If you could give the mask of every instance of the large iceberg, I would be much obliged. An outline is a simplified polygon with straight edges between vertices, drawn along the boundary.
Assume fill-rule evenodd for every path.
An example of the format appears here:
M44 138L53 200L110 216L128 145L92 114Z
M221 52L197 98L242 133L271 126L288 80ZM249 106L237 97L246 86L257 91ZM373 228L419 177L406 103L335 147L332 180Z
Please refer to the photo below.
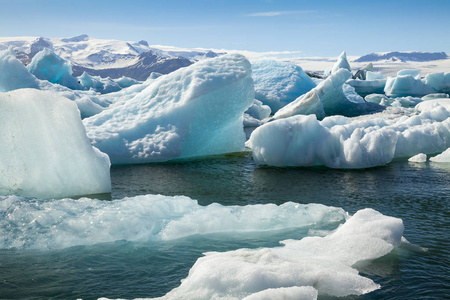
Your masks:
M352 119L341 116L328 117L319 122L315 115L304 116L300 115L267 123L255 129L246 145L252 149L254 159L257 163L275 166L307 166L322 165L334 168L363 168L383 165L389 163L395 158L407 158L420 153L431 154L441 152L450 146L450 112L441 106L435 106L425 109L417 115L413 113L408 116L407 111L403 111L399 108L389 109L382 113ZM394 113L398 110L402 113Z
M72 89L83 89L77 78L72 76L72 67L70 63L60 57L51 50L47 48L45 48L36 54L33 58L31 62L27 67L30 73L34 75L38 78L42 80L48 80L49 82L62 85Z
M11 49L7 49L9 50L0 51L0 92L6 92L22 88L38 88L38 83L36 77L30 74L26 68L16 57L14 53Z
M286 240L281 242L283 246L272 248L248 249L242 249L226 252L210 252L199 258L190 271L188 277L181 281L181 285L159 299L295 299L299 296L307 296L300 299L315 299L317 294L339 297L366 294L381 287L370 279L360 275L354 266L383 256L389 253L403 242L402 237L404 229L402 220L384 215L371 209L365 209L357 212L334 232L324 237L306 237L300 240ZM284 298L292 295L294 298Z
M243 114L253 102L254 90L250 64L244 56L233 54L203 61L158 78L145 89L134 97L121 105L114 106L90 118L84 120L88 135L96 147L110 156L112 163L116 164L157 162L180 158L200 156L242 151L245 147L245 134L243 130Z
M351 77L351 73L345 69L339 69L316 87L309 92L301 96L275 113L274 118L279 119L301 114L307 115L314 114L320 119L328 115L333 115L356 116L363 114L370 113L382 110L382 107L376 104L367 102L356 93L354 89L344 83Z
M272 60L261 60L252 62L252 69L255 88L255 98L259 100L270 107L273 113L274 113L287 104L293 101L300 96L314 88L316 85L310 77L304 72L302 68L296 65L289 63Z
M0 148L0 194L15 194L48 198L103 193L110 192L109 158L91 145L86 135L76 104L63 97L33 89L21 89L6 93L0 93L0 139L2 144Z

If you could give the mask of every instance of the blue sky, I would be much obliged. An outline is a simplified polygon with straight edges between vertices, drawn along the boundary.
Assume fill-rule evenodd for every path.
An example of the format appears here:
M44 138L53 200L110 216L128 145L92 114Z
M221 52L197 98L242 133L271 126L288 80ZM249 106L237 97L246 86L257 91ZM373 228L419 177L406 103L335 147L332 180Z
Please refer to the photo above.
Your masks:
M151 44L155 44L185 47L195 47L260 51L301 51L303 56L337 56L344 50L350 55L361 55L373 52L397 51L444 51L450 53L450 0L430 0L424 1L408 0L362 0L354 1L322 0L299 1L255 0L161 0L155 1L133 0L129 1L99 0L65 0L0 0L0 36L24 36L69 37L84 33L96 38L115 39L131 41L147 40Z

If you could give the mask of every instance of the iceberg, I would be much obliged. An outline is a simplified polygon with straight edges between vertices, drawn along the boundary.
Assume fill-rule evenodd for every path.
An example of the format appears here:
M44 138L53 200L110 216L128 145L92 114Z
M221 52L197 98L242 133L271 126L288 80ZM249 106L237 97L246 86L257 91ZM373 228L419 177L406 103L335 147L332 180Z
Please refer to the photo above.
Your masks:
M408 159L409 162L420 163L425 163L427 159L427 155L423 153L420 153Z
M83 121L92 143L102 151L108 154L113 164L159 162L175 159L235 152L244 150L245 136L243 129L243 114L253 104L254 90L250 63L243 55L232 54L205 60L160 77L131 99L120 105L116 105Z
M355 92L354 88L344 83L351 77L351 73L345 69L340 69L323 81L316 87L309 92L301 96L275 113L274 118L277 119L286 118L294 115L303 114L315 114L320 119L326 116L334 115L355 116L363 114L372 113L384 109L376 104L367 102Z
M357 212L334 232L324 237L306 237L300 240L287 240L280 242L283 246L272 248L248 249L241 249L225 252L208 252L198 259L180 286L158 299L268 299L269 295L276 299L282 299L287 295L305 295L310 299L314 299L315 294L339 297L365 294L380 288L380 285L368 278L364 277L353 267L357 264L376 259L389 253L401 244L404 228L402 220L384 215L372 209L364 209Z
M450 163L450 147L440 154L430 158L431 163L432 162L439 163Z
M83 89L88 89L86 90L92 89L97 92L103 94L114 92L116 92L122 89L122 87L116 82L110 78L102 78L99 76L92 76L85 72L79 77L78 76L78 80L81 85Z
M109 158L92 146L86 135L77 107L75 103L63 97L34 89L21 89L5 93L0 93L0 135L2 143L0 150L0 194L5 195L14 194L47 198L104 193L108 193L111 189L109 169L110 165Z
M384 92L384 90L386 83L386 79L363 80L351 79L353 80L349 80L345 83L353 87L358 94L363 97L368 95L371 94L379 94Z
M426 84L426 81L421 79L420 74L420 70L401 70L397 73L397 77L388 77L385 86L384 91L387 96L393 97L410 96L420 97L437 92L430 87L430 86Z
M294 64L272 60L252 61L252 76L254 80L255 92L255 98L271 108L273 114L274 113L303 94L307 93L316 86L312 79L304 72L302 68Z
M42 80L46 80L52 83L61 85L67 87L71 89L82 89L81 85L76 78L72 76L72 67L70 63L60 57L51 50L45 47L43 50L39 52L35 55L30 63L27 68L31 74Z
M0 92L7 92L18 89L25 88L38 88L38 83L36 77L30 74L26 68L16 57L11 47L9 50L0 51Z
M343 51L338 58L336 63L333 66L331 70L331 75L337 72L337 71L341 69L345 69L351 72L351 68L349 64L347 58L346 53L347 52Z
M450 146L450 112L441 106L435 106L425 109L417 115L413 112L404 110L398 108L389 109L382 113L364 116L352 119L341 116L334 116L318 121L315 115L304 116L300 115L267 123L257 128L252 134L246 144L253 151L253 158L257 164L276 166L310 166L321 165L333 168L364 168L384 165L390 162L395 158L406 158L420 153L431 154L443 151ZM400 109L400 113L395 112Z
M428 74L425 78L425 84L435 91L435 92L442 93L450 93L450 73L444 73L440 72L442 73L434 73Z

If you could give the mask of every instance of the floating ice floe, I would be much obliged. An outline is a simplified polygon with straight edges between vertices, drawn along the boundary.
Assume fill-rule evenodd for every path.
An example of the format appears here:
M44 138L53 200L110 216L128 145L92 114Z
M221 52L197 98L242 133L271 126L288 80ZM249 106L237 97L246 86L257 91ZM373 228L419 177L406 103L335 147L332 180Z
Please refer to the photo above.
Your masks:
M415 107L415 106L423 101L423 99L421 98L409 96L403 97L398 97L394 98L388 97L383 94L368 94L364 99L368 102L376 103L384 106L403 107Z
M112 162L116 164L157 162L180 158L219 154L242 151L245 147L245 134L243 130L243 115L253 102L254 90L250 64L246 58L240 55L225 55L220 57L202 61L159 78L131 99L120 105L116 105L84 121L88 136L96 147L109 155Z
M345 69L351 72L351 68L349 64L347 58L346 53L347 52L343 51L338 58L335 64L334 64L332 68L326 69L324 72L324 76L327 77L333 74L339 70L340 68Z
M316 204L301 204L288 202L278 206L274 204L264 204L240 206L225 206L215 203L205 206L199 205L197 201L184 196L143 195L111 201L105 201L87 198L48 200L31 199L15 196L0 196L0 215L6 217L0 219L0 249L59 249L73 246L88 245L119 241L145 242L173 240L197 235L221 233L265 232L296 228L317 228L321 226L333 228L347 219L344 209Z
M15 194L48 198L103 193L110 192L111 187L109 170L110 164L108 156L102 153L92 146L86 135L76 104L63 97L33 89L22 89L0 94L0 139L2 143L0 150L0 195Z
M441 163L450 163L450 148L449 148L442 153L436 156L430 158L431 163L432 162Z
M289 295L305 295L310 299L315 299L316 295L312 289L317 290L317 294L339 297L351 295L363 295L381 287L369 278L359 275L357 270L353 268L356 264L376 259L390 253L393 249L401 244L404 227L401 219L385 216L380 213L370 209L365 209L357 212L334 232L324 237L306 237L300 240L290 240L282 241L283 246L272 248L248 249L240 249L223 253L213 252L205 253L204 257L199 258L179 287L175 288L160 299L270 299L283 299Z
M315 115L306 116L300 115L267 123L257 128L252 134L246 145L252 149L254 159L256 163L275 166L307 166L322 165L334 168L363 168L383 165L391 162L393 158L407 158L420 153L431 154L441 152L450 147L450 112L441 106L436 106L429 109L425 109L417 115L401 108L389 109L382 113L360 117L352 119L341 116L334 116L318 121ZM401 113L394 113L397 109Z
M301 96L275 113L274 118L279 119L301 114L305 115L314 114L320 119L328 115L333 115L356 116L363 114L372 113L384 109L379 105L367 102L355 92L354 88L344 83L351 77L351 73L345 69L340 69L323 81L316 87L309 92Z
M313 89L316 85L310 77L304 72L302 68L294 64L272 60L252 61L252 76L254 80L255 90L255 98L259 100L270 107L273 113L274 113L303 94Z

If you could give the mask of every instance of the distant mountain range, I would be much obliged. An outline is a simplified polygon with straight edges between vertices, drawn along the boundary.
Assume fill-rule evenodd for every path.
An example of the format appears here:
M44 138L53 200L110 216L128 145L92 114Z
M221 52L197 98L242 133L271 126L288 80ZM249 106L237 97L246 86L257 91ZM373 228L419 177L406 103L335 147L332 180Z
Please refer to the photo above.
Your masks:
M0 38L0 51L12 47L16 55L26 66L37 53L45 48L49 48L61 57L71 62L74 71L73 75L78 76L85 72L91 75L98 75L104 77L118 78L124 76L130 77L139 80L145 80L153 72L165 74L189 65L199 60L220 55L224 53L216 53L207 49L184 49L160 46L150 46L146 41L132 42L96 39L85 35L81 35L69 38L22 37L12 38Z
M404 62L408 61L421 62L432 61L444 59L448 59L450 57L444 52L389 52L385 53L373 53L362 56L354 61L357 62L372 62L384 60L397 61Z

